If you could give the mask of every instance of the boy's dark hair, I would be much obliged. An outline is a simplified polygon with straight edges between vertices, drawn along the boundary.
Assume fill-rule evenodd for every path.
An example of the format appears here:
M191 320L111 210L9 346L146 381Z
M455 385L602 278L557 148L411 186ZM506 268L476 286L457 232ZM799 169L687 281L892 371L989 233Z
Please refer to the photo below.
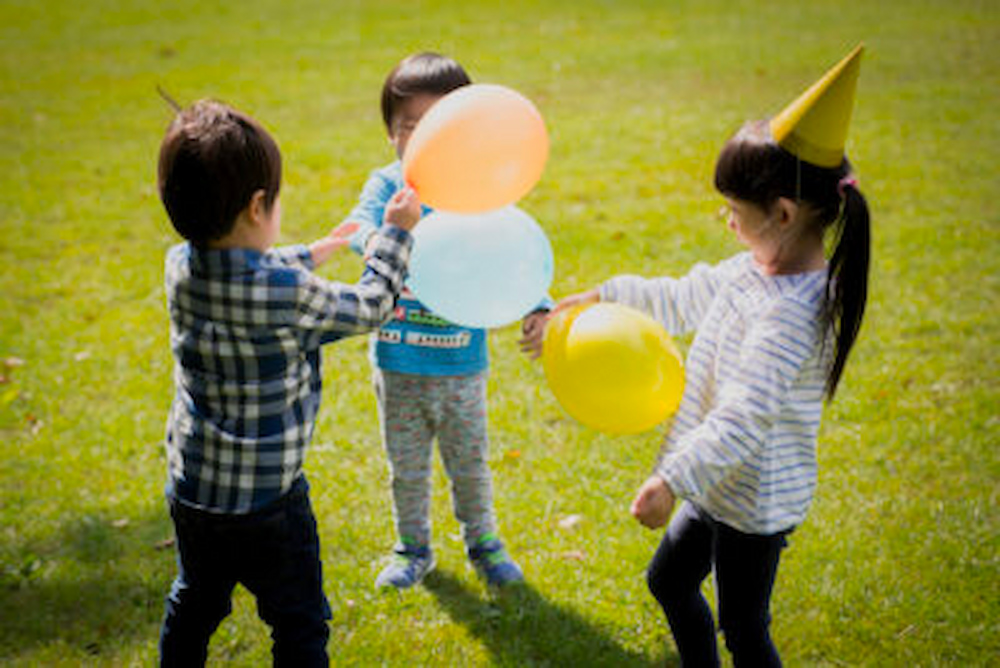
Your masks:
M255 191L264 190L264 204L269 211L279 192L281 180L281 157L276 142L257 121L221 102L210 100L202 100L179 112L168 128L161 144L158 165L158 185L161 199L177 232L192 243L202 246L231 232L237 216L247 207Z
M833 362L827 376L826 397L833 398L849 354L860 328L866 304L870 255L870 222L867 201L851 178L851 166L846 156L837 168L822 168L801 160L778 145L771 135L767 121L749 122L725 144L716 163L715 186L723 195L755 204L768 211L781 196L808 207L813 221L823 231L833 226L835 239L829 261L826 295L824 306L824 339L831 326L835 337Z
M421 94L444 95L456 89L471 83L471 79L462 67L451 58L432 52L424 52L407 57L390 72L384 83L381 96L381 111L387 129L391 132L393 118L402 103L408 98Z

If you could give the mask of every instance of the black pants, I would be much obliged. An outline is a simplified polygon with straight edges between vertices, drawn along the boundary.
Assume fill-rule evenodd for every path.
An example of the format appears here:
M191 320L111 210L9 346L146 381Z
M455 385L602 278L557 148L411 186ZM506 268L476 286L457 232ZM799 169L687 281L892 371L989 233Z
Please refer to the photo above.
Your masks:
M714 622L710 608L701 591L701 584L715 566L719 622L736 667L758 667L781 666L781 661L769 635L770 600L781 551L786 545L786 532L769 535L746 534L716 521L690 503L684 503L672 520L648 570L648 586L666 614L684 667L719 666L719 660Z
M172 499L170 507L176 531L179 572L166 602L166 614L160 633L161 666L200 666L205 664L209 639L219 624L231 612L231 595L236 584L241 583L256 597L259 616L272 628L274 665L279 666L328 666L326 647L329 634L327 621L332 616L323 591L318 533L304 478L300 478L289 493L263 510L246 515L218 515L190 508Z

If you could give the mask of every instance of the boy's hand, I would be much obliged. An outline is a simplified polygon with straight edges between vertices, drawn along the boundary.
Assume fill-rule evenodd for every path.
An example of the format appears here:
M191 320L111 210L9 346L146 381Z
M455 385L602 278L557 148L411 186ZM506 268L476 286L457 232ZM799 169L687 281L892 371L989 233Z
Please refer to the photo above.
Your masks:
M536 359L543 354L545 328L549 320L558 313L574 306L581 304L593 303L601 300L597 288L589 291L578 293L564 298L558 302L551 311L536 311L528 315L522 323L522 337L519 341L520 349L532 359Z
M664 526L670 518L675 502L675 498L672 491L663 478L655 475L649 478L640 488L630 507L631 514L643 525L652 530Z
M421 209L419 198L414 190L407 186L395 194L386 205L384 216L384 222L401 228L408 231L413 229L420 219Z
M531 313L524 318L522 324L522 338L518 341L521 351L529 356L533 360L538 358L542 354L545 326L549 316L549 312L544 310L539 310Z
M338 249L348 246L350 242L350 237L360 226L359 222L349 222L342 223L336 227L325 237L310 244L309 248L315 266L319 266L328 260L331 255Z

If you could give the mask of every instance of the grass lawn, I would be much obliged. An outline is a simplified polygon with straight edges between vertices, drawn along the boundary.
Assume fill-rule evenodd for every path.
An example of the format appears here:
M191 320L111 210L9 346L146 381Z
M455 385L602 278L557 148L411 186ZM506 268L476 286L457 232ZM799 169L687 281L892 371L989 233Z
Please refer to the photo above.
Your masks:
M283 241L309 241L325 233L350 208L368 171L391 160L377 107L382 77L404 54L432 48L457 57L477 80L507 84L534 99L548 122L553 148L545 176L521 205L542 223L556 252L555 296L592 286L615 273L678 274L698 260L718 261L739 249L719 220L710 178L716 151L742 120L774 113L862 39L867 45L849 148L873 211L874 254L869 314L837 400L826 413L820 440L821 486L809 518L794 534L780 570L773 607L775 639L788 666L996 666L1000 655L1000 230L1000 131L1000 13L986 0L602 2L591 0L493 3L377 0L90 2L4 0L0 5L0 354L0 581L0 663L7 665L149 665L154 662L162 602L176 569L162 490L166 470L161 436L172 387L162 280L163 252L177 240L155 194L155 155L170 113L154 89L160 83L180 101L219 97L257 116L278 138L285 160ZM326 348L323 408L307 466L321 533L327 592L333 608L331 654L339 665L649 666L677 662L663 616L645 589L644 569L660 537L629 519L626 504L654 462L660 436L609 437L584 429L559 410L539 368L517 353L515 327L492 333L491 412L492 461L503 537L527 574L528 587L500 596L487 591L465 564L442 470L437 466L433 513L439 571L425 586L401 596L374 593L372 581L393 540L386 470L362 337ZM210 649L215 664L266 665L271 641L249 595L240 590ZM360 260L346 252L322 272L354 281Z

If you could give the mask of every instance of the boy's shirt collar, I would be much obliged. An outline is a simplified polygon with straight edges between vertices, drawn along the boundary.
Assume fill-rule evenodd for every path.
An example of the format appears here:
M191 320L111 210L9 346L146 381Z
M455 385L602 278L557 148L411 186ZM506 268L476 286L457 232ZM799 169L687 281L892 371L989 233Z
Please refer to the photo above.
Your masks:
M255 249L241 248L212 249L206 248L201 248L189 243L187 249L192 271L206 275L229 275L247 273L258 269L265 254Z

